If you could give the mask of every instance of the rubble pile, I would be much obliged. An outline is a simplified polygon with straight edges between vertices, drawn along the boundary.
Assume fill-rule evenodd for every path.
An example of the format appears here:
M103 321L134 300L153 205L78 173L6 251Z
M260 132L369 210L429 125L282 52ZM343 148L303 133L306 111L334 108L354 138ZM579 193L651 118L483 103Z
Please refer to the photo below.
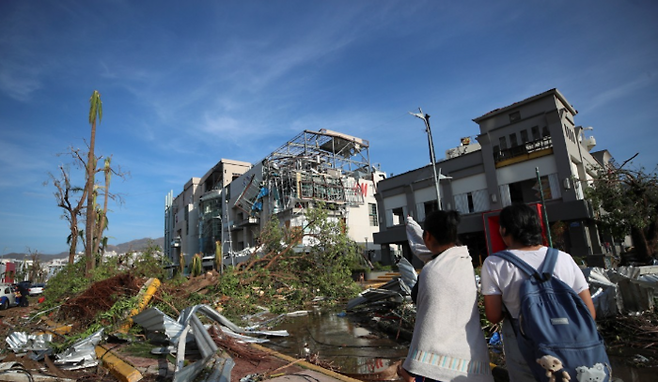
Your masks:
M14 308L0 312L0 339L9 346L0 353L0 381L6 373L14 376L29 375L32 380L91 381L156 381L229 380L259 381L276 375L297 372L301 361L332 370L334 366L322 359L320 354L300 354L301 358L281 359L256 344L268 342L270 336L285 336L284 331L271 330L278 320L301 312L275 314L262 307L286 293L292 293L300 288L282 277L269 290L266 285L268 273L258 273L252 284L244 285L242 278L231 284L242 298L230 297L220 291L232 279L224 280L216 271L182 281L162 284L155 278L147 279L125 273L94 283L82 294L66 298L61 305L39 312L34 307ZM654 294L658 286L658 267L632 267L606 270L595 268L585 270L597 310L598 322L611 354L627 354L654 362L658 359L658 314L654 312ZM408 261L399 259L399 276L367 288L344 305L348 313L363 319L363 324L372 326L401 342L408 341L413 330L415 307L410 301L410 292L416 281L416 272ZM243 320L250 326L240 326L221 314L224 306L244 308ZM131 354L130 347L136 343L148 344L148 354ZM83 338L79 335L89 328L99 326L103 329ZM265 255L271 270L279 270L277 261ZM495 327L489 327L486 334L496 338ZM248 272L249 266L244 266L236 272ZM317 299L308 294L308 304ZM61 342L71 345L61 350ZM259 313L253 313L253 306L259 307ZM117 307L125 306L127 311L122 312ZM118 311L112 315L106 315L110 311ZM130 304L117 303L129 300Z
M220 314L221 306L201 304L189 306L178 312L177 308L189 301L192 294L205 296L204 300L217 302L223 300L212 292L218 281L217 272L210 272L199 277L189 279L184 284L162 286L157 279L146 280L126 273L93 283L87 290L56 307L37 313L34 305L0 312L3 341L10 346L0 352L0 380L105 381L191 381L197 377L207 381L241 379L247 376L253 381L266 379L276 371L276 375L300 372L299 362L306 359L285 360L272 355L266 348L249 345L267 342L267 337L287 335L286 331L259 330L259 325L242 328ZM102 322L97 320L111 310L117 310L117 302L128 299L137 300L141 311L124 312L122 321L113 316ZM132 343L153 344L149 355L131 354ZM163 302L170 312L177 312L177 320L154 307L148 307L150 298L161 306ZM87 329L100 323L104 328L84 338L78 337ZM267 312L268 322L275 322L277 315L265 311L258 315L264 319ZM321 365L321 359L308 359L312 364ZM129 309L136 304L118 304ZM62 343L73 343L62 351Z

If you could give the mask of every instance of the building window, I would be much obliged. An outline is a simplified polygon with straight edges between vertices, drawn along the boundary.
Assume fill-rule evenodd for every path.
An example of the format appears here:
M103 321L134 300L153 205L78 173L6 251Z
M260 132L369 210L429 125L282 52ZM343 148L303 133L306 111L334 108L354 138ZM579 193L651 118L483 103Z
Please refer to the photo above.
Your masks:
M396 207L398 208L386 209L385 212L385 217L386 227L390 227L398 225L404 224L406 215L406 207Z
M501 150L503 150L507 149L507 145L506 138L504 137L500 137L499 140L499 145Z
M404 224L404 209L401 207L397 208L392 209L393 218L393 225L397 225Z
M544 126L542 129L542 137L549 137L550 135L550 133L547 126Z
M527 129L526 131L525 129L520 132L521 140L522 143L527 143L529 141Z
M510 123L512 123L520 120L521 119L519 111L514 112L509 114Z
M488 197L488 193L486 189L485 189L459 194L454 196L454 199L457 212L458 211L462 214L466 214L490 210L490 206Z
M438 210L438 202L435 200L431 201L424 202L424 208L425 216L426 216L432 212Z
M517 136L514 132L514 134L509 134L511 148L512 147L518 146Z
M534 178L509 184L509 198L510 203L532 203L541 201L541 192L543 192L544 200L551 200L561 198L560 185L558 181L557 174L548 174L550 175L540 176L541 184Z
M474 206L473 197L472 193L468 192L470 193L467 193L467 199L468 211L470 212L474 212L475 210Z
M377 206L375 203L369 203L369 216L370 226L378 226Z
M185 234L188 235L189 233L189 212L187 208L186 208L184 212L185 226Z
M535 141L541 139L540 132L539 133L539 128L538 126L534 126L531 128L533 140Z

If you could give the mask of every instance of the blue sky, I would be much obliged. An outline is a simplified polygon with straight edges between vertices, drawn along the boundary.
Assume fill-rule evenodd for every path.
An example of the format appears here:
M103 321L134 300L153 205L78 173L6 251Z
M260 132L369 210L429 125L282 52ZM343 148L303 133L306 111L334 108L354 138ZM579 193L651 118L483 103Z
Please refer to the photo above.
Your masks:
M66 251L67 226L55 202L53 184L43 185L67 158L56 155L72 147L84 149L89 137L89 97L94 89L102 94L104 116L97 130L96 153L112 157L112 163L131 175L124 180L115 177L110 189L123 197L124 203L110 205L109 228L110 244L163 236L164 196L172 189L176 196L191 177L200 177L223 157L255 163L303 130L331 129L369 140L371 161L390 174L402 173L428 164L427 140L422 121L407 114L421 108L430 115L437 156L459 144L459 138L479 134L474 117L556 87L578 111L576 124L593 127L598 149L608 149L619 163L639 152L633 164L653 170L658 162L656 127L658 112L658 3L650 0L606 1L356 1L120 1L0 1L0 201L0 254L30 250L48 254Z

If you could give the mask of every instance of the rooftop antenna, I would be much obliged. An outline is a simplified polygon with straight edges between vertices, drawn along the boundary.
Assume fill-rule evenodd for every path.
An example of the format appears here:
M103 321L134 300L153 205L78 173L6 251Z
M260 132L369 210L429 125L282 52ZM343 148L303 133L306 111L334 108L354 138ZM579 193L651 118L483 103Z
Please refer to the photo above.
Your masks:
M430 125L429 123L430 115L423 113L421 108L419 107L419 113L408 112L412 115L423 120L425 124L426 128L426 132L428 135L428 141L430 157L431 162L433 171L435 189L437 197L437 201L438 209L442 211L442 205L440 196L439 181L439 177L437 174L436 165L436 161L433 142Z

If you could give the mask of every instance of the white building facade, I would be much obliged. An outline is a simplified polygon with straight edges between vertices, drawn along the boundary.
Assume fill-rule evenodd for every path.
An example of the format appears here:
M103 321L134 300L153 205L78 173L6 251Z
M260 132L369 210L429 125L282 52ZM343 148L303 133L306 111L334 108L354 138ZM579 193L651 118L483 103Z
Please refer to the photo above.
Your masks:
M573 255L588 258L593 264L599 260L595 256L602 253L601 240L590 203L584 199L583 191L596 169L612 158L607 151L591 152L595 144L594 137L585 137L585 131L590 130L576 125L574 118L577 112L556 88L545 92L488 113L473 120L480 128L476 144L463 144L459 147L446 150L446 159L437 162L436 166L440 171L440 197L444 209L455 209L461 213L462 219L459 230L462 239L469 247L476 263L481 262L491 250L491 238L487 232L487 219L504 207L515 202L531 204L540 202L542 192L550 225L560 222L565 228L557 244ZM386 211L385 218L380 220L380 231L375 236L375 243L381 246L385 258L392 259L393 252L400 251L408 258L412 259L406 240L404 217L409 215L421 223L428 212L438 208L431 165L383 180L378 186L377 198L380 210ZM440 145L445 142L435 139Z

